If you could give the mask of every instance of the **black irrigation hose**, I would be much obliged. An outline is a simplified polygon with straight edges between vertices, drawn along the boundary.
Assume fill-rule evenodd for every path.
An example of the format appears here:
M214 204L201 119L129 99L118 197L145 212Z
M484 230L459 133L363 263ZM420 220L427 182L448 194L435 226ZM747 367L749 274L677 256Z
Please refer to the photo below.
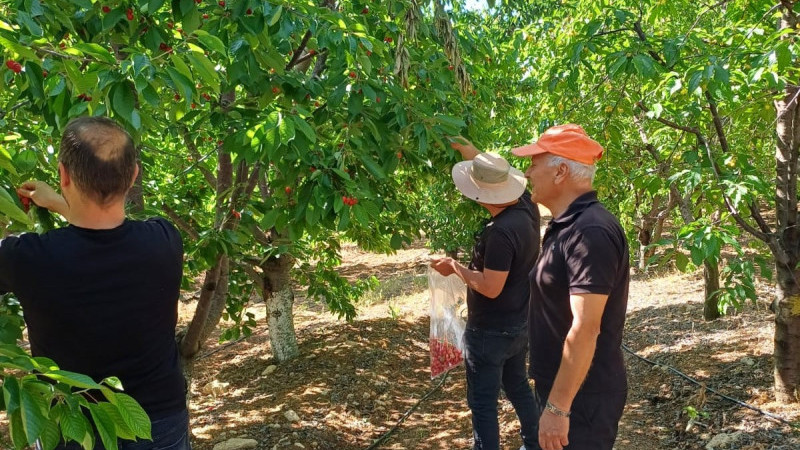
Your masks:
M694 379L673 367L666 364L656 362L639 355L624 344L622 344L622 349L632 355L652 365L657 366L665 367L675 374L705 389L706 390L740 406L744 407L757 412L769 418L792 427L793 428L797 428L798 424L793 423L781 417L758 408L742 401L726 395Z
M420 404L440 388L445 382L451 370L447 370L439 383L414 404L398 421L390 430L385 433L365 450L373 450L388 439L410 415Z

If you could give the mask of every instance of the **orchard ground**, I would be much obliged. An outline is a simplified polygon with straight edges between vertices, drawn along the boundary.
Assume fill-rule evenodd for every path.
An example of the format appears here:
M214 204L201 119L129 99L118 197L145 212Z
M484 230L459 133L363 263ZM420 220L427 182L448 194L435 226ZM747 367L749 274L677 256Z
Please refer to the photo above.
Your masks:
M192 427L195 448L204 450L235 436L258 440L260 449L289 448L364 449L394 426L403 415L442 381L429 378L427 264L432 255L421 245L390 256L367 254L350 247L345 251L342 273L349 277L378 276L382 286L362 301L357 319L350 323L338 321L321 306L298 297L295 310L301 357L266 373L272 362L265 325L260 326L251 337L233 344L212 345L201 360L193 388ZM773 287L765 282L759 286L763 304L747 306L743 312L706 324L702 319L702 277L698 274L666 274L633 277L624 343L643 357L668 365L721 392L793 421L800 420L800 407L771 403L773 317L765 305ZM800 449L800 434L757 413L712 395L664 368L652 366L627 354L630 392L616 447L620 450L704 448L712 439L735 438L726 448L749 449ZM466 404L463 366L453 370L443 384L416 408L383 445L383 449L469 449L471 433L470 414ZM503 448L519 449L516 419L509 401L499 403ZM251 310L262 319L265 308L256 305ZM189 318L193 305L186 304L181 317ZM286 418L290 410L299 416L296 422Z
M260 323L251 336L238 342L212 343L201 353L192 387L191 422L194 449L211 450L214 445L235 437L255 439L259 449L294 448L337 450L365 449L394 426L422 397L434 390L379 448L386 449L470 449L470 414L465 401L464 366L454 369L440 387L441 378L429 378L427 264L432 256L422 243L391 256L368 254L347 246L341 273L352 278L376 275L382 286L361 300L358 317L351 323L339 321L321 305L296 298L295 319L301 357L273 368L262 303L250 307ZM668 365L725 394L792 421L800 421L800 406L775 404L771 401L773 317L765 305L772 296L772 284L759 283L760 305L748 305L743 312L709 323L702 321L702 277L698 274L665 273L635 276L632 282L624 343L643 357ZM617 450L702 449L714 439L734 439L725 448L756 450L784 450L800 448L800 435L784 425L704 391L661 366L652 366L626 353L630 392L617 443ZM516 418L508 401L500 401L501 436L503 449L519 449ZM190 294L180 306L181 321L189 321L195 304ZM6 423L2 425L1 447L9 449Z

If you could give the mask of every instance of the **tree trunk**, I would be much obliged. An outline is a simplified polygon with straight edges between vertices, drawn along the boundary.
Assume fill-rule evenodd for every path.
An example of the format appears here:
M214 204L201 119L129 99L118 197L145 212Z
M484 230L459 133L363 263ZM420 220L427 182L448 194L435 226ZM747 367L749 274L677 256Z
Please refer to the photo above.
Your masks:
M292 359L300 355L293 322L293 304L294 298L291 286L291 269L294 262L292 258L285 254L278 257L271 257L262 265L263 275L263 296L266 307L271 347L275 358L279 362L284 362Z
M716 320L721 316L719 309L719 290L720 286L719 279L719 267L718 263L712 263L706 260L704 263L704 303L703 314L706 321Z
M777 284L775 304L774 368L774 384L776 400L783 403L798 402L800 385L800 285L797 280L800 273L797 269L800 238L797 221L798 211L797 185L798 155L800 147L800 108L798 108L800 89L794 83L788 85L781 100L775 102L777 118L776 125L777 138L776 147L776 210L777 230L780 244L771 246L776 260ZM798 19L792 8L794 2L782 2L783 7L779 29L795 29ZM791 32L783 39L795 39Z
M128 205L128 212L132 214L140 214L144 212L143 186L142 183L144 169L140 160L137 163L139 167L139 171L133 185L129 191L128 191L126 200Z
M220 262L220 272L217 287L212 296L208 309L208 313L206 318L205 325L200 335L200 339L201 346L213 332L217 327L224 311L226 306L229 290L230 261L228 255L223 255Z

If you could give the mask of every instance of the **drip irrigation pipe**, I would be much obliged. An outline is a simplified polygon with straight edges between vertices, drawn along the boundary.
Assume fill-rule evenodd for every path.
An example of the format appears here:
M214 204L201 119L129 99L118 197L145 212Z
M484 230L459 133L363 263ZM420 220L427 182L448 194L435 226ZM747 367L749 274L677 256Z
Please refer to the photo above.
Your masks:
M683 378L722 398L738 405L759 413L764 416L776 421L787 425L793 428L800 426L791 422L781 417L758 408L742 401L726 395L696 380L675 368L666 364L656 362L639 355L623 343L621 349L643 361L655 366L665 367L670 371Z

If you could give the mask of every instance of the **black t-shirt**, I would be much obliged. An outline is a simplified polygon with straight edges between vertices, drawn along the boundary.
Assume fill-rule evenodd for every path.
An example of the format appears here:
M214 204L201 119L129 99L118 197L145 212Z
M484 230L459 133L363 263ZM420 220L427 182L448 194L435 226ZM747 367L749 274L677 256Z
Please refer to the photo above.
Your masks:
M70 226L39 235L30 233L0 240L0 293L13 292L21 303L33 355L51 357L62 369L87 374L97 381L109 376L118 376L126 392L139 402L152 419L175 413L185 408L185 388L175 336L177 305L182 274L183 249L180 235L170 223L162 219L151 219L146 221L127 221L111 230L93 230Z
M531 202L530 193L526 191L515 204L507 207L496 216L490 219L477 237L469 269L480 271L487 269L509 273L503 289L497 298L491 299L476 291L469 289L467 294L468 314L467 326L492 330L501 330L525 325L527 318L529 295L529 274L536 260L539 250L539 217L538 208Z
M600 204L593 190L577 198L562 215L549 223L543 241L541 254L531 275L530 340L530 376L538 383L549 388L554 381L561 362L563 345L573 320L570 304L570 294L601 294L609 296L602 317L601 329L591 367L581 388L581 392L614 392L627 390L626 372L621 347L621 343L627 305L629 278L629 252L625 234L617 219Z

